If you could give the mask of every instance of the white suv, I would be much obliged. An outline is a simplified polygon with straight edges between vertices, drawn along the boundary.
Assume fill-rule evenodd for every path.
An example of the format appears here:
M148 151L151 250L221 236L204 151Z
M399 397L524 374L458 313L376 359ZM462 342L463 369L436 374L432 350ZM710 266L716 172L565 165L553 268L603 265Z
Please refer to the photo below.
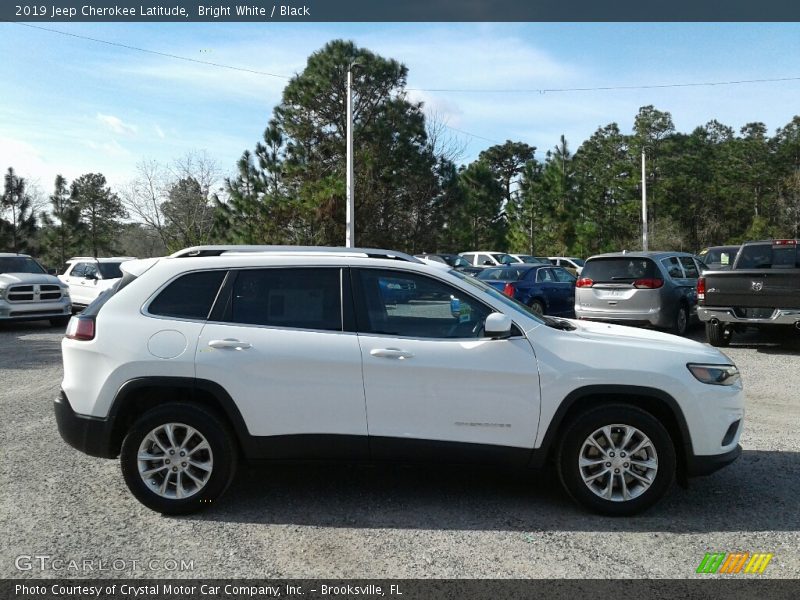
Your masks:
M77 307L84 307L89 305L103 292L111 289L122 277L120 266L123 262L136 259L133 257L115 257L105 258L83 257L73 257L67 263L66 271L58 278L69 286L73 305Z
M709 473L738 458L744 399L737 369L725 355L709 346L659 332L539 316L471 276L425 264L409 255L381 250L224 246L191 248L168 257L124 263L122 283L71 320L63 343L64 381L54 409L62 437L71 445L93 456L120 457L123 476L132 493L147 507L168 514L186 513L210 506L230 485L238 460L376 460L500 463L533 469L554 461L567 492L581 504L605 514L625 515L644 510L665 494L674 479ZM398 282L414 282L408 301L399 304L391 291Z

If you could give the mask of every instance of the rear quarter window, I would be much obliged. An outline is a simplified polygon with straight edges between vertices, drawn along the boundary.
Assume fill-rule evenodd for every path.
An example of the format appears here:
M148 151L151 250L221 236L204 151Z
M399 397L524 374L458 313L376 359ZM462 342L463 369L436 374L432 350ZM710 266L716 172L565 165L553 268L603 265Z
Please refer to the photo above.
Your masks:
M216 271L190 272L169 283L149 305L148 312L153 315L169 317L206 320L208 316L227 271Z

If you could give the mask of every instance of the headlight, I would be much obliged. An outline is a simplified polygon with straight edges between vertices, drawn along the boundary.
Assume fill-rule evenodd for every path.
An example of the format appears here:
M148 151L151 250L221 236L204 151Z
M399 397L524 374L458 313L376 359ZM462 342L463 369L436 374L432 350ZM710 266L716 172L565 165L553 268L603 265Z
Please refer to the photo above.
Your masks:
M738 382L740 378L738 368L734 365L702 364L698 364L688 363L687 367L696 379L701 382L707 384L731 386Z

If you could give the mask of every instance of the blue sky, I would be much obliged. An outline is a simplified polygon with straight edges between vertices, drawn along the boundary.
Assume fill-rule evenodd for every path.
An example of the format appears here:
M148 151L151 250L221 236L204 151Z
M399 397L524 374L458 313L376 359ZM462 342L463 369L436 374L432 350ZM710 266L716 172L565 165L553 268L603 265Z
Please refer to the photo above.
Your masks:
M45 27L173 54L289 76L302 70L308 55L331 39L344 38L408 65L410 88L572 88L800 77L800 24L247 24L225 23L181 24L54 24ZM136 164L145 158L168 162L191 151L206 150L229 175L240 155L258 141L286 82L282 79L221 69L105 45L7 23L0 23L0 146L0 168L13 167L49 194L56 172L70 179L87 172L103 172L116 187L133 178ZM451 127L480 137L451 132L466 145L462 162L471 160L492 141L521 140L538 147L540 156L565 134L573 151L596 129L613 121L629 132L639 106L650 104L672 113L677 129L685 132L714 118L737 129L749 121L763 121L772 133L800 112L800 80L788 82L689 88L517 94L414 91L409 94Z

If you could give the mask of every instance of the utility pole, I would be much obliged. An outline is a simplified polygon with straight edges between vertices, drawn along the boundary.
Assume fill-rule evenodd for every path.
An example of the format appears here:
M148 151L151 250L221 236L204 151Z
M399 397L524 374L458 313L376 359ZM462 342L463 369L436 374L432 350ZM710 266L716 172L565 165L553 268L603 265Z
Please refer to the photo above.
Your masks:
M347 124L346 143L347 147L346 154L346 238L345 247L352 248L354 244L354 214L353 147L352 96L352 73L353 63L348 67L347 78Z
M642 200L642 243L643 251L648 251L648 232L647 209L646 173L646 151L645 147L642 147L641 160L641 178Z

